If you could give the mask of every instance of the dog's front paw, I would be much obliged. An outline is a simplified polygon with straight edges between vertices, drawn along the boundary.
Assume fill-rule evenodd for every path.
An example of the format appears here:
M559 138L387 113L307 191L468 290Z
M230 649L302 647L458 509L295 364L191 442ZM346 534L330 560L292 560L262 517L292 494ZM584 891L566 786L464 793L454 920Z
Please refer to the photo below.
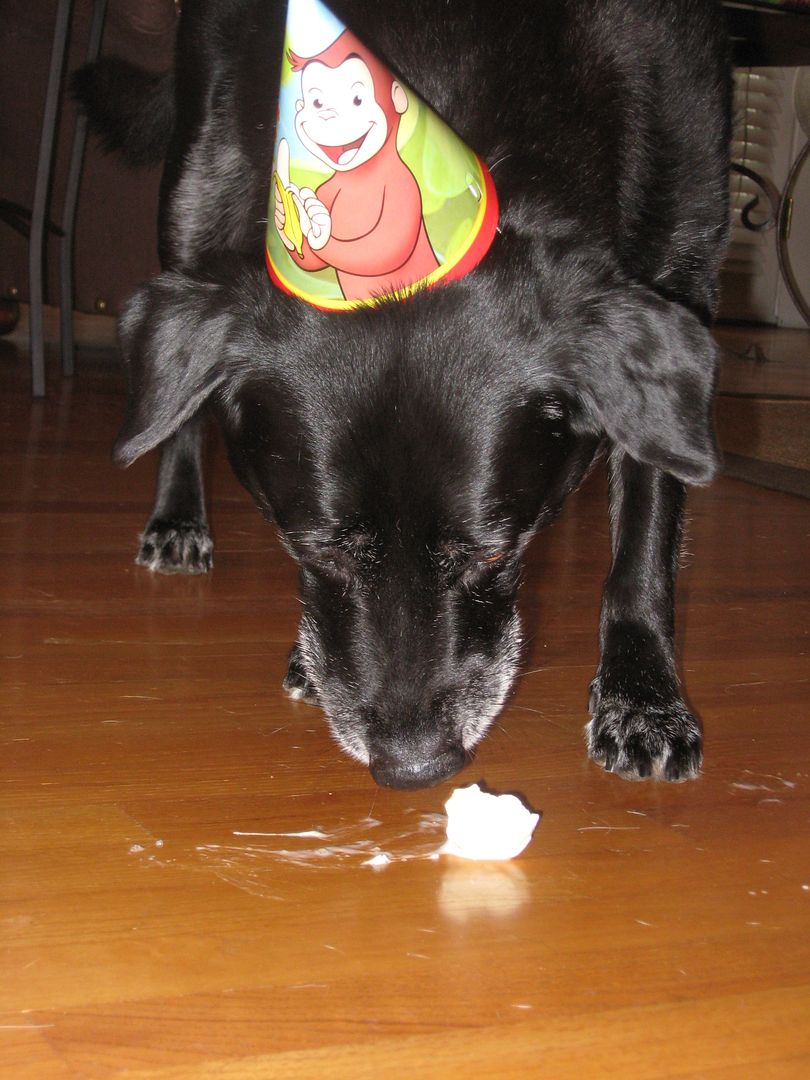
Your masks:
M595 693L592 706L592 719L585 728L589 756L608 771L629 779L655 778L675 782L697 778L702 762L702 735L699 723L679 699L666 704L634 704L606 695Z
M152 519L140 539L140 546L135 562L154 572L165 574L201 574L209 571L213 564L213 543L207 527L199 522Z
M290 698L314 705L318 704L317 692L305 672L299 645L295 644L291 650L288 663L288 669L282 684L284 690Z

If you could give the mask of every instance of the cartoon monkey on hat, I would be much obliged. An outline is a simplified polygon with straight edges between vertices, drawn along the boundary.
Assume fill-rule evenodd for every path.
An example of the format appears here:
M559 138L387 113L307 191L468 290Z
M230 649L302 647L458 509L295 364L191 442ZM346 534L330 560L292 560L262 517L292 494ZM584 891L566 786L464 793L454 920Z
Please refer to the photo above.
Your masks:
M425 229L421 195L417 181L399 155L396 142L400 119L409 106L406 92L385 66L347 29L329 47L310 59L287 53L292 69L301 74L301 97L296 103L295 129L301 141L314 157L334 171L317 189L299 188L289 178L289 146L284 138L278 143L274 224L292 259L306 271L334 267L341 290L346 300L360 300L395 292L424 279L440 266Z

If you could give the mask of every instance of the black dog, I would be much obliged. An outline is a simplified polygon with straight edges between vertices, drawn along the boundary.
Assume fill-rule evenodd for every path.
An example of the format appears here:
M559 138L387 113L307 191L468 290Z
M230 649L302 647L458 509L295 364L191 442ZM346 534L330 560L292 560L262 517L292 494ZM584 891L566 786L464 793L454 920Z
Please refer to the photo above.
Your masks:
M106 141L144 159L166 155L159 228L164 273L135 294L120 324L132 395L114 457L123 465L161 444L157 503L137 560L155 571L195 573L210 569L212 549L202 497L201 446L205 414L213 412L222 427L234 469L299 565L304 617L284 685L290 694L320 703L339 743L384 785L417 788L459 771L501 708L518 670L522 639L515 604L521 556L535 530L551 521L603 445L609 452L613 565L604 590L600 666L591 687L589 755L607 769L630 777L691 778L701 767L701 728L683 702L673 660L673 591L686 483L707 483L719 465L710 416L717 357L708 331L726 235L729 78L721 12L708 0L458 0L334 0L335 13L490 163L501 205L498 235L480 267L458 282L354 312L323 313L273 287L262 265L285 5L264 0L201 0L183 6L174 77L149 78L111 60L80 73L77 92Z

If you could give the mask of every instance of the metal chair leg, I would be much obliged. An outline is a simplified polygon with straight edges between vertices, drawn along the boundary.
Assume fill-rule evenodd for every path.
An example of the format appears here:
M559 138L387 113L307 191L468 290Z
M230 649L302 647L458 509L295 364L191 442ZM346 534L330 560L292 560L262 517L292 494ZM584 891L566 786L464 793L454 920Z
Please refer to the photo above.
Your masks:
M87 118L80 112L77 116L67 181L62 223L64 234L60 248L60 285L62 370L65 376L73 376L75 369L75 353L73 327L73 312L74 288L73 273L76 217L87 132ZM94 61L99 54L103 33L107 0L94 0L93 17L88 42L86 57L88 63Z
M32 392L35 397L45 397L45 375L43 317L44 235L56 133L63 68L74 0L59 0L54 29L53 43L41 134L38 163L33 203L29 247L30 335L32 375Z

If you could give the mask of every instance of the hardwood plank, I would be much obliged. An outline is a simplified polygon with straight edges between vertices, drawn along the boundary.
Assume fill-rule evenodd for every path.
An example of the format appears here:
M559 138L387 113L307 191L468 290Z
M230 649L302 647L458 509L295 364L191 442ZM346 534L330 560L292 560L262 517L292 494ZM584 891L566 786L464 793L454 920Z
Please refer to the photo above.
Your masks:
M63 1060L47 1042L46 1031L53 1025L46 1023L38 1023L28 1014L14 1013L7 1017L0 1017L0 1074L20 1080L69 1080L74 1074Z
M242 1062L219 1061L195 1070L195 1076L245 1080L258 1076L308 1079L314 1077L376 1080L395 1064L397 1075L467 1080L472 1060L476 1076L495 1079L505 1076L603 1077L622 1076L643 1080L704 1075L704 1068L737 1069L736 1075L760 1075L760 1067L779 1066L779 1077L802 1076L801 1061L789 1058L792 1052L805 1061L810 1048L806 1019L810 1001L810 991L804 987L788 993L742 995L713 1002L708 1008L690 1003L628 1011L618 1010L551 1023L531 1019L477 1030L379 1040L360 1055L356 1046L337 1047L256 1057ZM131 1072L132 1080L174 1080L186 1075L180 1068ZM774 1034L763 1017L784 1006L785 1036ZM711 1046L707 1053L705 1042L707 1028L711 1033Z

